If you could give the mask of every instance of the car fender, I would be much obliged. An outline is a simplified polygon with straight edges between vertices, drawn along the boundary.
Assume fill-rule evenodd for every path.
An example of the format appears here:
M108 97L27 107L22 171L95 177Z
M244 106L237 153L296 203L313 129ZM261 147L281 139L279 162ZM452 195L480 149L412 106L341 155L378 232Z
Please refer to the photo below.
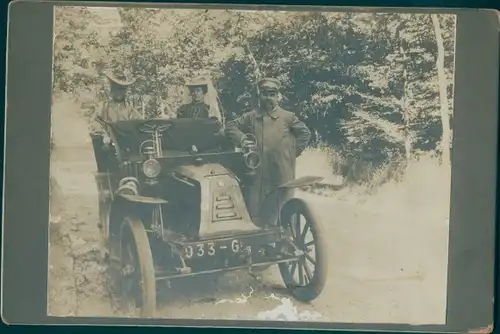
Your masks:
M324 179L323 177L313 176L304 176L284 183L275 188L277 189L275 190L281 190L295 188L299 188L311 185L312 184L322 181Z
M126 194L116 194L115 198L112 202L110 210L109 223L109 228L110 238L112 239L115 237L119 236L120 226L126 216L132 216L136 218L142 218L137 216L136 212L133 208L137 205L154 204L165 204L169 203L165 200L160 198Z
M166 204L169 202L161 198L155 197L151 197L138 195L126 194L118 194L115 196L119 197L128 202L144 204Z

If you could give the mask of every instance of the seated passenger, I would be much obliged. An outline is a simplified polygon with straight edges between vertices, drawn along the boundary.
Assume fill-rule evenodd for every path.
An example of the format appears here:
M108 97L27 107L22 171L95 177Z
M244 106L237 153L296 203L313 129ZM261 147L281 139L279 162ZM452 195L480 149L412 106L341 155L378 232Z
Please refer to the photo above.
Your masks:
M187 83L186 86L189 91L189 95L191 98L191 102L184 104L178 109L177 118L202 118L207 119L211 118L220 119L220 107L217 100L215 90L212 86L210 80L204 77L198 77Z

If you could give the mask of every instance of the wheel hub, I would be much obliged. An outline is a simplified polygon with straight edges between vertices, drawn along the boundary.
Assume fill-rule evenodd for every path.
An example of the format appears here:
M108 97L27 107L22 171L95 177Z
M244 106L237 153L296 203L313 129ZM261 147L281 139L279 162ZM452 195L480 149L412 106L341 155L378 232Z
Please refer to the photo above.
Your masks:
M294 251L294 255L300 257L300 256L304 256L305 254L305 252L299 249L295 249Z

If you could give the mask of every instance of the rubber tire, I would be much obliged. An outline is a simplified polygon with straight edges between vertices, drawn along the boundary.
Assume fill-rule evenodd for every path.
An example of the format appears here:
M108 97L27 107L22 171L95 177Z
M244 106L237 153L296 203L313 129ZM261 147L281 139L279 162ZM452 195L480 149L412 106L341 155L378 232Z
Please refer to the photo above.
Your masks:
M102 198L100 198L98 203L99 207L99 220L100 226L99 230L104 244L107 244L109 241L109 237L110 237L109 233L110 215L110 200L106 200Z
M129 229L132 235L135 245L135 251L140 268L141 278L143 282L142 293L142 300L141 317L154 317L156 310L156 282L154 265L148 236L143 224L140 220L130 217L125 217L122 227L122 235L124 228ZM121 243L123 242L123 238L121 238Z
M316 264L311 282L305 286L297 286L289 270L289 265L286 263L280 263L278 266L285 285L295 299L302 302L309 302L317 298L321 293L325 287L328 270L327 263L327 246L324 238L325 236L323 229L317 217L311 209L311 207L305 200L298 198L293 198L286 202L281 211L281 216L286 223L294 212L303 215L311 226L310 229L313 235L315 246Z

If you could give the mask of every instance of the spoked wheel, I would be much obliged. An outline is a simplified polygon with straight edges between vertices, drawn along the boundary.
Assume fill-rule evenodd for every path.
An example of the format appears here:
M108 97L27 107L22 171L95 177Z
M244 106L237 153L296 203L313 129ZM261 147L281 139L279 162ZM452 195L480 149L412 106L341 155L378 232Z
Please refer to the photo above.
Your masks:
M293 198L283 206L280 218L280 224L284 227L286 231L292 235L292 242L296 247L290 246L289 251L294 252L298 251L303 254L296 260L279 264L279 269L285 285L296 299L303 302L308 302L317 298L324 288L327 274L327 263L326 259L327 251L322 232L318 219L316 218L307 202L301 199Z
M146 231L142 222L130 217L126 217L123 222L121 229L120 248L121 276L121 292L125 302L133 311L140 310L140 317L153 317L156 309L156 285L154 265L149 240Z
M110 208L110 204L111 204L109 199L103 198L101 197L99 200L99 228L101 235L102 239L106 242L108 241L109 237L109 230Z

